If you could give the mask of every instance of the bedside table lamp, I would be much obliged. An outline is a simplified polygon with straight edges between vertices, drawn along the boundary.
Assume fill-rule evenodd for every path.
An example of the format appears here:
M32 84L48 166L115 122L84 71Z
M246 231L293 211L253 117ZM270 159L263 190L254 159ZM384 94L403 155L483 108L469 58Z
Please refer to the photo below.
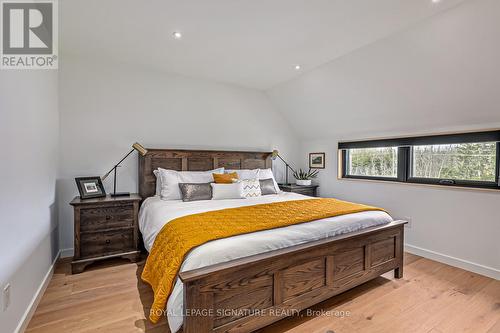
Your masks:
M104 175L101 179L103 182L113 171L114 175L113 192L110 197L128 196L131 194L128 192L116 192L116 191L117 169L124 160L131 154L136 150L142 156L146 155L147 151L143 146L136 142L132 146L132 150L125 155L111 170Z
M295 172L295 170L280 156L278 150L273 150L272 154L271 156L272 160L276 160L278 157L286 166L286 172L285 181L285 185L289 185L288 178L288 169L292 170L292 172Z

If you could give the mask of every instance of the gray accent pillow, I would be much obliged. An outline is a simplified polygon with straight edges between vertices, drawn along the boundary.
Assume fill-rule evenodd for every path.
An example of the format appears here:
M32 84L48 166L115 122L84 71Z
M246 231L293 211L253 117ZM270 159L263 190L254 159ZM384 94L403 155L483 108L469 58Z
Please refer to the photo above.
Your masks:
M181 194L182 201L185 202L203 200L212 200L212 188L210 183L179 183L179 186Z
M274 182L272 178L268 178L270 179L261 179L259 180L261 192L262 195L278 194L275 187Z

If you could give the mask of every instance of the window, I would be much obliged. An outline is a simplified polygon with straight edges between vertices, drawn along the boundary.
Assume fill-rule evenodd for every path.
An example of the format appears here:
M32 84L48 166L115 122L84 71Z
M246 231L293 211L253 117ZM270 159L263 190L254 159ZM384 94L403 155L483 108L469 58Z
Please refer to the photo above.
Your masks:
M485 143L472 143L460 144L438 145L431 145L417 146L413 147L412 166L412 177L425 178L445 179L478 181L495 182L496 152L496 143L491 142Z
M342 178L360 178L415 183L424 183L451 186L459 186L500 189L499 182L500 148L500 131L488 131L484 132L389 139L380 140L349 142L339 142L342 173Z
M348 161L347 174L354 176L386 177L393 178L397 178L397 169L398 149L395 147L383 147L381 148L366 148L350 149L347 151Z

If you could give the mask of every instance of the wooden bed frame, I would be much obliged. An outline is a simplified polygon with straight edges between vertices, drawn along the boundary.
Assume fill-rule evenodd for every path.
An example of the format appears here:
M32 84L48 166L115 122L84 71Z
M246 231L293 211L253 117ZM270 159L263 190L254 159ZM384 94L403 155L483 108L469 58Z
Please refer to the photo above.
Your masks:
M180 278L184 285L184 306L190 314L184 317L183 333L216 332L249 332L261 328L361 284L393 269L395 278L401 278L403 274L403 242L405 221L395 221L388 224L313 242L264 253L180 273ZM204 171L220 167L235 169L271 168L271 152L248 152L149 149L148 154L139 158L139 191L142 198L154 195L156 181L152 171L159 167L177 170Z

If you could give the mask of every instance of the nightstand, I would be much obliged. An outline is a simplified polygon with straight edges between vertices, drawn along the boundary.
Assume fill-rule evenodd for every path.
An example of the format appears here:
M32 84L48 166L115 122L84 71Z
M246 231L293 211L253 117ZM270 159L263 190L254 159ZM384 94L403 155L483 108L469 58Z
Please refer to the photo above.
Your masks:
M135 193L125 197L107 197L83 200L77 197L70 202L74 209L74 257L71 265L73 274L82 272L86 266L98 260L122 257L134 262L140 260L141 252L139 246L138 213L141 197Z
M317 189L320 185L309 185L305 186L293 184L279 184L279 186L282 191L289 192L297 193L309 196L316 197L317 195Z

